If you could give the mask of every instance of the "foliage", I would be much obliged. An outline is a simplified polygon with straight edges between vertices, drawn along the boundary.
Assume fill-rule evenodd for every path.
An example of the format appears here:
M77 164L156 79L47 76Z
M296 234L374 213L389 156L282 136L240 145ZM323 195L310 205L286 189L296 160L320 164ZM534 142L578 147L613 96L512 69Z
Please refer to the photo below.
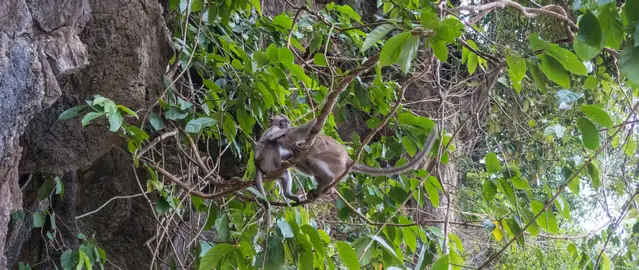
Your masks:
M136 113L98 94L88 105L69 109L59 117L64 121L91 109L82 119L83 126L101 117L107 120L111 131L125 136L136 165L148 167L147 189L158 194L154 207L158 214L180 218L201 215L204 224L190 231L215 230L215 239L198 238L189 248L199 269L279 269L292 266L304 269L371 268L457 269L465 265L477 267L584 268L639 267L636 255L638 186L636 114L639 79L639 54L635 45L639 0L629 1L619 8L612 2L581 1L573 6L574 22L559 5L527 9L525 18L515 2L500 0L510 11L487 5L451 7L428 1L380 1L383 15L377 23L367 24L352 7L330 3L318 11L298 6L271 18L263 14L259 1L170 1L170 10L178 23L172 31L177 50L166 78L166 91L137 126L123 121L126 115L139 119ZM349 123L349 109L367 115L367 128L386 128L372 144L355 132L346 147L370 167L405 163L404 153L413 156L432 129L433 121L412 111L409 103L400 104L410 80L399 80L403 75L418 79L426 74L440 99L436 117L455 129L443 130L438 147L429 154L440 165L395 177L370 177L356 174L336 187L339 197L331 210L319 211L321 204L265 211L250 196L246 182L229 182L219 176L218 166L205 163L231 150L232 156L248 163L245 178L253 177L252 163L253 126L265 127L269 111L284 112L299 125L324 108L333 109L322 131L338 139L337 125ZM170 171L148 150L167 138L176 138L180 159L196 170ZM347 86L334 107L321 107L353 71L379 54L372 76L360 76ZM429 207L444 209L444 213L462 212L466 221L434 220L443 227L430 226L417 214ZM453 112L443 110L447 104L476 93L454 94L456 87L475 89L485 98L466 101ZM569 42L555 41L542 28L551 25L568 25ZM499 21L506 11L532 22L529 31L514 30L510 20ZM458 187L437 169L453 163L464 180ZM459 237L468 224L474 224L474 233L486 235L490 243ZM467 127L465 138L455 137L469 120L483 135L474 137ZM273 228L262 228L259 221L264 214L276 216ZM302 175L294 190L305 191L312 187L312 181ZM588 220L605 214L610 221L595 229ZM492 248L483 256L474 256L471 247ZM269 184L269 200L277 197L276 187ZM344 234L330 228L348 222ZM210 154L209 145L216 145L217 153ZM554 11L548 22L540 18ZM482 147L471 148L475 138ZM500 35L505 30L518 35ZM582 234L584 224L590 233Z

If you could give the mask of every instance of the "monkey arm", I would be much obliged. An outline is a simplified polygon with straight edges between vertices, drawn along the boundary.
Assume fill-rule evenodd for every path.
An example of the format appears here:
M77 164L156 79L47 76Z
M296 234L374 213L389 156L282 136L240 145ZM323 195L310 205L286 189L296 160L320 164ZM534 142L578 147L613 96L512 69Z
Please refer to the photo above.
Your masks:
M285 136L289 133L290 129L277 129L275 130L270 131L272 132L268 132L263 135L262 139L267 142L273 142Z

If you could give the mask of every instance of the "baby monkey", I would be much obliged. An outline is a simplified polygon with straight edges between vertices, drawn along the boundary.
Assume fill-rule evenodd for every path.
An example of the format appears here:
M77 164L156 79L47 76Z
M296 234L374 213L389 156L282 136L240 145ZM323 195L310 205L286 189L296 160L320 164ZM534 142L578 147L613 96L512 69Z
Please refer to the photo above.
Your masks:
M289 159L293 154L289 147L287 150L279 146L278 140L287 135L299 138L306 138L316 120L314 119L298 127L292 127L289 118L282 114L278 114L269 119L269 127L259 139L254 148L254 164L256 168L255 182L259 192L266 196L263 184L263 176L280 168L282 160ZM288 168L279 179L283 189L284 196L289 199L300 202L300 198L292 194L292 178Z
M290 161L298 171L313 177L317 183L317 188L308 192L307 196L311 199L317 198L326 192L326 188L336 181L342 179L337 179L345 172L347 167L354 161L350 158L347 151L342 144L330 137L322 134L318 134L313 144L308 148L306 152L300 153L302 151L301 144L304 143L312 125L308 126L312 121L313 125L317 119L315 119L301 126L299 131L294 133L289 133L279 138L278 142L281 147L286 150L291 150L295 155ZM435 126L427 138L422 150L415 155L413 159L401 166L392 168L374 168L362 164L356 163L352 169L355 172L363 173L374 176L387 176L400 174L412 170L420 163L430 150L434 143L437 137L437 127ZM303 126L308 128L308 130L304 130Z

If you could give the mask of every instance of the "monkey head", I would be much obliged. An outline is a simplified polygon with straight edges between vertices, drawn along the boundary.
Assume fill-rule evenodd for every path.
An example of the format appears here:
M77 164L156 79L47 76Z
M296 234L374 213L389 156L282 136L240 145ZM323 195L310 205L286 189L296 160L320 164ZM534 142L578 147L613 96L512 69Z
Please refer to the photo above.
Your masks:
M269 120L269 126L277 126L282 129L290 128L292 126L290 121L289 118L282 114L277 114L275 115L270 117Z

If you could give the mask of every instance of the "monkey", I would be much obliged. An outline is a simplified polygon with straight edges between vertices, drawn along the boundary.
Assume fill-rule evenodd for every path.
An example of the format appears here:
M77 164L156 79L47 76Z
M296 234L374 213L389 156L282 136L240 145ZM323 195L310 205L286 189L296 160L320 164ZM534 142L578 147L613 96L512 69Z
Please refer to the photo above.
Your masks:
M277 140L289 134L294 137L305 138L310 131L310 128L316 123L316 118L298 127L292 127L290 120L284 115L280 114L270 118L269 127L259 139L254 148L254 164L256 168L256 175L255 180L259 191L266 196L263 186L263 176L280 168L282 160L289 159L294 154L291 149L280 147ZM292 194L292 178L289 171L287 169L279 179L283 189L284 196L289 199L298 202L302 201L299 197Z
M304 174L312 176L317 183L317 187L307 193L308 199L314 199L322 195L328 186L339 177L345 172L347 167L354 161L350 158L344 146L334 139L324 134L318 134L313 144L303 154L302 143L304 143L312 125L309 122L301 126L291 128L296 132L290 132L278 139L278 143L283 150L293 152L293 156L290 160L296 170ZM400 174L415 168L423 159L431 149L437 137L438 131L436 125L424 143L424 148L419 152L412 159L402 166L391 168L374 168L358 163L353 166L352 171L367 174L373 176L387 176ZM316 118L312 120L313 124L316 122Z

